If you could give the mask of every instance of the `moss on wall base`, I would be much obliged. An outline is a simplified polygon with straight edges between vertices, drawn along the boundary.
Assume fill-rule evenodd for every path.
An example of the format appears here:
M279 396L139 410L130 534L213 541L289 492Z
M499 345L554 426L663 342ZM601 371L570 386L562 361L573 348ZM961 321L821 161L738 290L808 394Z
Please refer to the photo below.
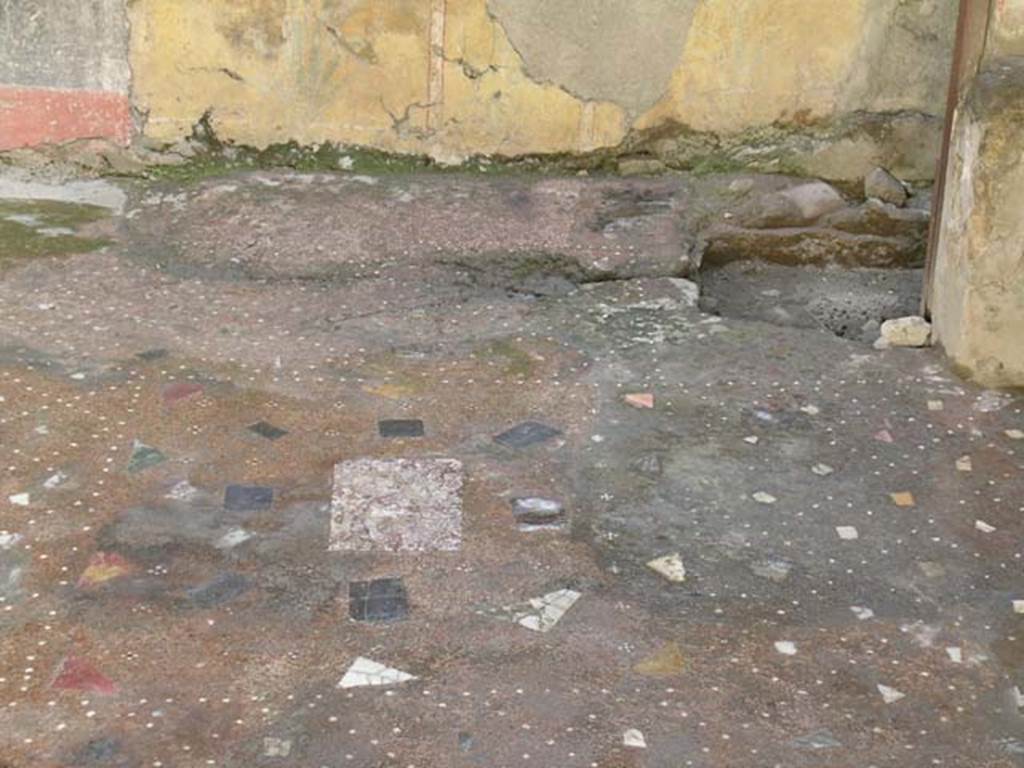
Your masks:
M149 177L182 180L203 178L238 169L285 167L305 171L350 171L363 174L402 173L417 171L493 173L654 173L665 170L682 170L699 173L736 172L781 173L821 178L840 183L858 183L876 166L885 167L907 182L931 182L939 149L941 124L937 118L921 113L854 113L835 120L799 125L776 124L727 135L698 131L672 121L652 129L632 131L618 146L577 153L570 152L514 155L478 155L448 163L423 154L408 154L330 143L303 145L296 141L272 144L262 148L237 144L221 137L205 117L194 126L189 138L170 143L142 139L129 149L94 140L0 153L0 162L24 167L63 166L75 174Z

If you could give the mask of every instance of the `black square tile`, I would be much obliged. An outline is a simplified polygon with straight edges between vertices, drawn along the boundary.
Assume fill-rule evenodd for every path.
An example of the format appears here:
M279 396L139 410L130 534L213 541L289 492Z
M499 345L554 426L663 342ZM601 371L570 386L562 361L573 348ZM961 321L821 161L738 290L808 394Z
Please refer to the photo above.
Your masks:
M421 420L382 420L378 422L379 433L381 437L390 438L415 437L421 437L425 434L424 425Z
M249 426L248 430L271 441L276 440L288 434L288 431L275 426L265 421L260 421Z
M273 498L273 489L268 487L235 485L230 485L225 489L224 506L225 510L232 511L259 511L268 509L272 506Z
M547 441L562 434L560 430L539 422L526 421L494 437L494 441L503 446L511 448L522 448Z
M353 620L371 622L387 622L400 620L408 616L408 603L406 591L402 580L398 578L389 578L369 581L349 582L349 606L350 616Z

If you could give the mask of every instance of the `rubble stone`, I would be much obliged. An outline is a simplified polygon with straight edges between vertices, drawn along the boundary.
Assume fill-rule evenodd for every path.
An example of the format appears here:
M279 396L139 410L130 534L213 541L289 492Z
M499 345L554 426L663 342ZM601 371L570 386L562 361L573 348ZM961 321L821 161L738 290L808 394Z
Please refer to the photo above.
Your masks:
M777 228L800 227L811 225L824 216L845 206L845 201L835 188L825 182L812 182L793 187L779 193L768 193L755 200L743 219L744 226L755 228Z
M906 204L909 196L905 187L898 179L886 170L880 167L874 169L865 179L865 197L872 198L901 207Z

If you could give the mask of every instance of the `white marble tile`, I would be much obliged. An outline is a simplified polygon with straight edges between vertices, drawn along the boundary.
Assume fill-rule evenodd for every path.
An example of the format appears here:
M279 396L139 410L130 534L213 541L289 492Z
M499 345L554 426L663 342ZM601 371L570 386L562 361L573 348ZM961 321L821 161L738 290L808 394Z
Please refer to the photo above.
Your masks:
M629 729L624 732L623 739L624 746L632 748L643 749L648 748L644 734L639 729Z
M681 583L685 581L686 575L686 570L679 553L674 553L666 556L653 559L647 563L647 567L658 573L670 582Z
M878 684L877 689L881 695L885 703L888 704L894 703L904 698L906 694L894 688L882 684Z
M544 633L550 631L582 595L572 589L562 589L530 600L528 605L518 610L514 610L513 620L522 626L532 630Z
M358 657L352 664L338 684L338 688L369 687L380 687L398 684L417 679L414 675L379 663L364 657Z

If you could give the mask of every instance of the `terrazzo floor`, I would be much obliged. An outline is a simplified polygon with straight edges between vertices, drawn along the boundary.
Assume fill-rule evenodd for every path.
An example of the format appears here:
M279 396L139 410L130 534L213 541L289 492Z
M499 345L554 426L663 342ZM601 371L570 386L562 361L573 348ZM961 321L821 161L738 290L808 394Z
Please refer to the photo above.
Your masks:
M875 349L822 331L704 314L690 284L669 273L586 282L563 269L573 253L639 260L655 236L664 255L684 241L664 226L665 205L611 219L577 190L588 181L470 180L430 176L375 179L261 172L191 184L134 184L108 225L109 246L86 254L21 261L0 276L0 767L495 768L887 768L1024 766L1024 397L977 388L957 378L936 350ZM645 199L651 182L624 181L593 199Z

